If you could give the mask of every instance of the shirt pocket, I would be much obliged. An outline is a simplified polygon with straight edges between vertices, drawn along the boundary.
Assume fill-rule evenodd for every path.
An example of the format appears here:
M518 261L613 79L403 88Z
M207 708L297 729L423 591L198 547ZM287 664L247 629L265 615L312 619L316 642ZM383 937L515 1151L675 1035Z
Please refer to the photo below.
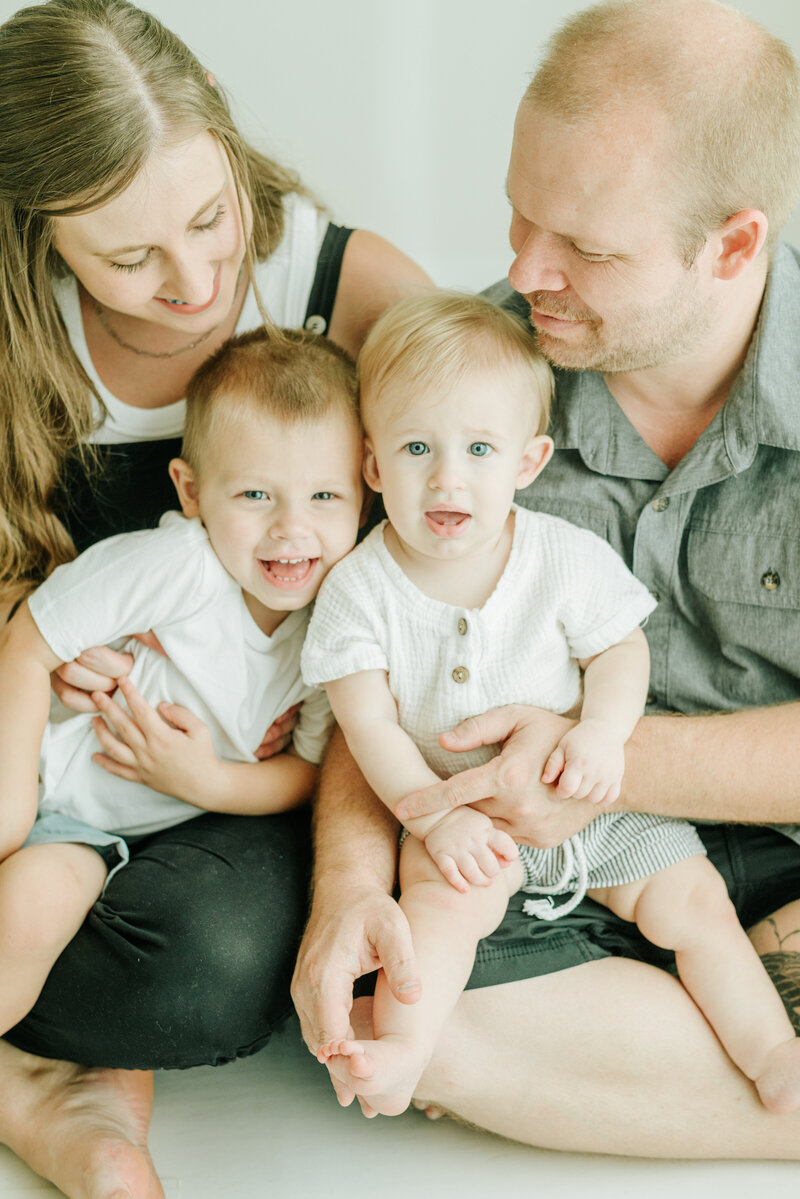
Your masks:
M735 673L751 676L747 689L750 704L798 697L800 684L800 538L777 534L711 530L697 527L689 531L687 539L687 578L696 598L696 607L708 649L717 649Z

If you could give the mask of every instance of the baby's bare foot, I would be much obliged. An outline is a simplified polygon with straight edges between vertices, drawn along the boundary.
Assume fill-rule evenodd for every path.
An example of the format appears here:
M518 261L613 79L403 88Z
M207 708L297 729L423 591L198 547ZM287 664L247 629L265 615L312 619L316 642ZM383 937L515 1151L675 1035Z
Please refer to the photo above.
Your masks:
M430 1120L435 1121L444 1117L448 1114L446 1109L427 1100L414 1098L412 1102L413 1107L418 1110L423 1112L426 1117Z
M152 1074L140 1071L92 1069L28 1055L0 1040L0 1090L4 1098L0 1108L0 1142L8 1146L36 1172L53 1183L70 1199L163 1199L164 1193L147 1150L147 1134L152 1106Z
M414 1090L428 1061L417 1045L397 1036L387 1035L378 1040L361 1042L344 1040L329 1043L321 1053L320 1060L324 1060L331 1075L356 1093L364 1114L369 1117L379 1114L398 1115L405 1111L411 1102Z
M800 1109L800 1039L793 1038L776 1046L768 1055L766 1067L755 1081L758 1092L764 1106L773 1114L785 1114Z

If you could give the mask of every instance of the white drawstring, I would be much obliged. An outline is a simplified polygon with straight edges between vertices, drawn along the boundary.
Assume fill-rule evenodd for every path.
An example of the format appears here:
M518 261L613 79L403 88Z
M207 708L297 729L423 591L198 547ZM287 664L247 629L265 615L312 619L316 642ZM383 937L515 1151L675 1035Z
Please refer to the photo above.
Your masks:
M523 905L523 913L545 920L552 921L572 911L585 897L588 883L588 869L583 845L579 837L572 837L558 848L563 851L564 863L560 878L554 885L527 885L522 888L524 892L549 896L543 899L527 899ZM555 906L551 895L565 892L576 867L578 876L576 888L573 894L560 906Z

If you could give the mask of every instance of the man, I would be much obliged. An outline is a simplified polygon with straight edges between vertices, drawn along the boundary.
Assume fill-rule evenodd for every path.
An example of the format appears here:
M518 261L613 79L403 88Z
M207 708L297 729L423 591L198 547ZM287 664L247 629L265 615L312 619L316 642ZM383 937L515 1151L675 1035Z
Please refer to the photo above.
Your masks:
M558 33L519 110L508 178L512 217L511 303L528 317L541 349L560 370L554 419L555 461L521 501L591 527L610 541L661 600L647 627L652 656L651 702L628 747L624 806L711 821L787 822L800 819L800 571L795 511L800 493L800 424L793 386L800 363L800 258L776 239L795 202L800 178L800 78L790 52L765 31L712 0L634 0L587 9ZM800 1158L800 1114L775 1119L759 1106L751 1084L735 1070L661 956L632 936L630 927L587 902L553 925L510 915L479 952L470 985L421 1084L421 1097L483 1127L541 1146L660 1156ZM394 828L379 815L340 744L334 748L318 809L315 904L296 973L295 996L309 1047L348 1031L353 978L381 964L400 999L420 998L407 930L391 899ZM398 809L399 819L450 804L476 803L521 842L556 845L593 817L584 800L555 804L536 780L565 723L561 716L508 707L466 722L447 744L453 749L500 741L500 757L406 800ZM800 851L787 832L713 824L700 830L798 1027L800 1017ZM343 1103L353 1095L335 1082Z

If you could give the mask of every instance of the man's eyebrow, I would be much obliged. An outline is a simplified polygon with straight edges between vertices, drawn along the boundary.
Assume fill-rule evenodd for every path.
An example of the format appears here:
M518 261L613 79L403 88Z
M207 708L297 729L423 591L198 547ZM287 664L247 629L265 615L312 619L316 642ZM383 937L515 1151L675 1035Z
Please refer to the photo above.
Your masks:
M95 256L104 258L115 257L134 252L140 250L149 248L150 243L143 243L141 244L128 246L107 251L95 252ZM187 225L187 228L196 223L199 218L206 210L219 201L227 186L227 181L214 196L204 203L190 219Z

